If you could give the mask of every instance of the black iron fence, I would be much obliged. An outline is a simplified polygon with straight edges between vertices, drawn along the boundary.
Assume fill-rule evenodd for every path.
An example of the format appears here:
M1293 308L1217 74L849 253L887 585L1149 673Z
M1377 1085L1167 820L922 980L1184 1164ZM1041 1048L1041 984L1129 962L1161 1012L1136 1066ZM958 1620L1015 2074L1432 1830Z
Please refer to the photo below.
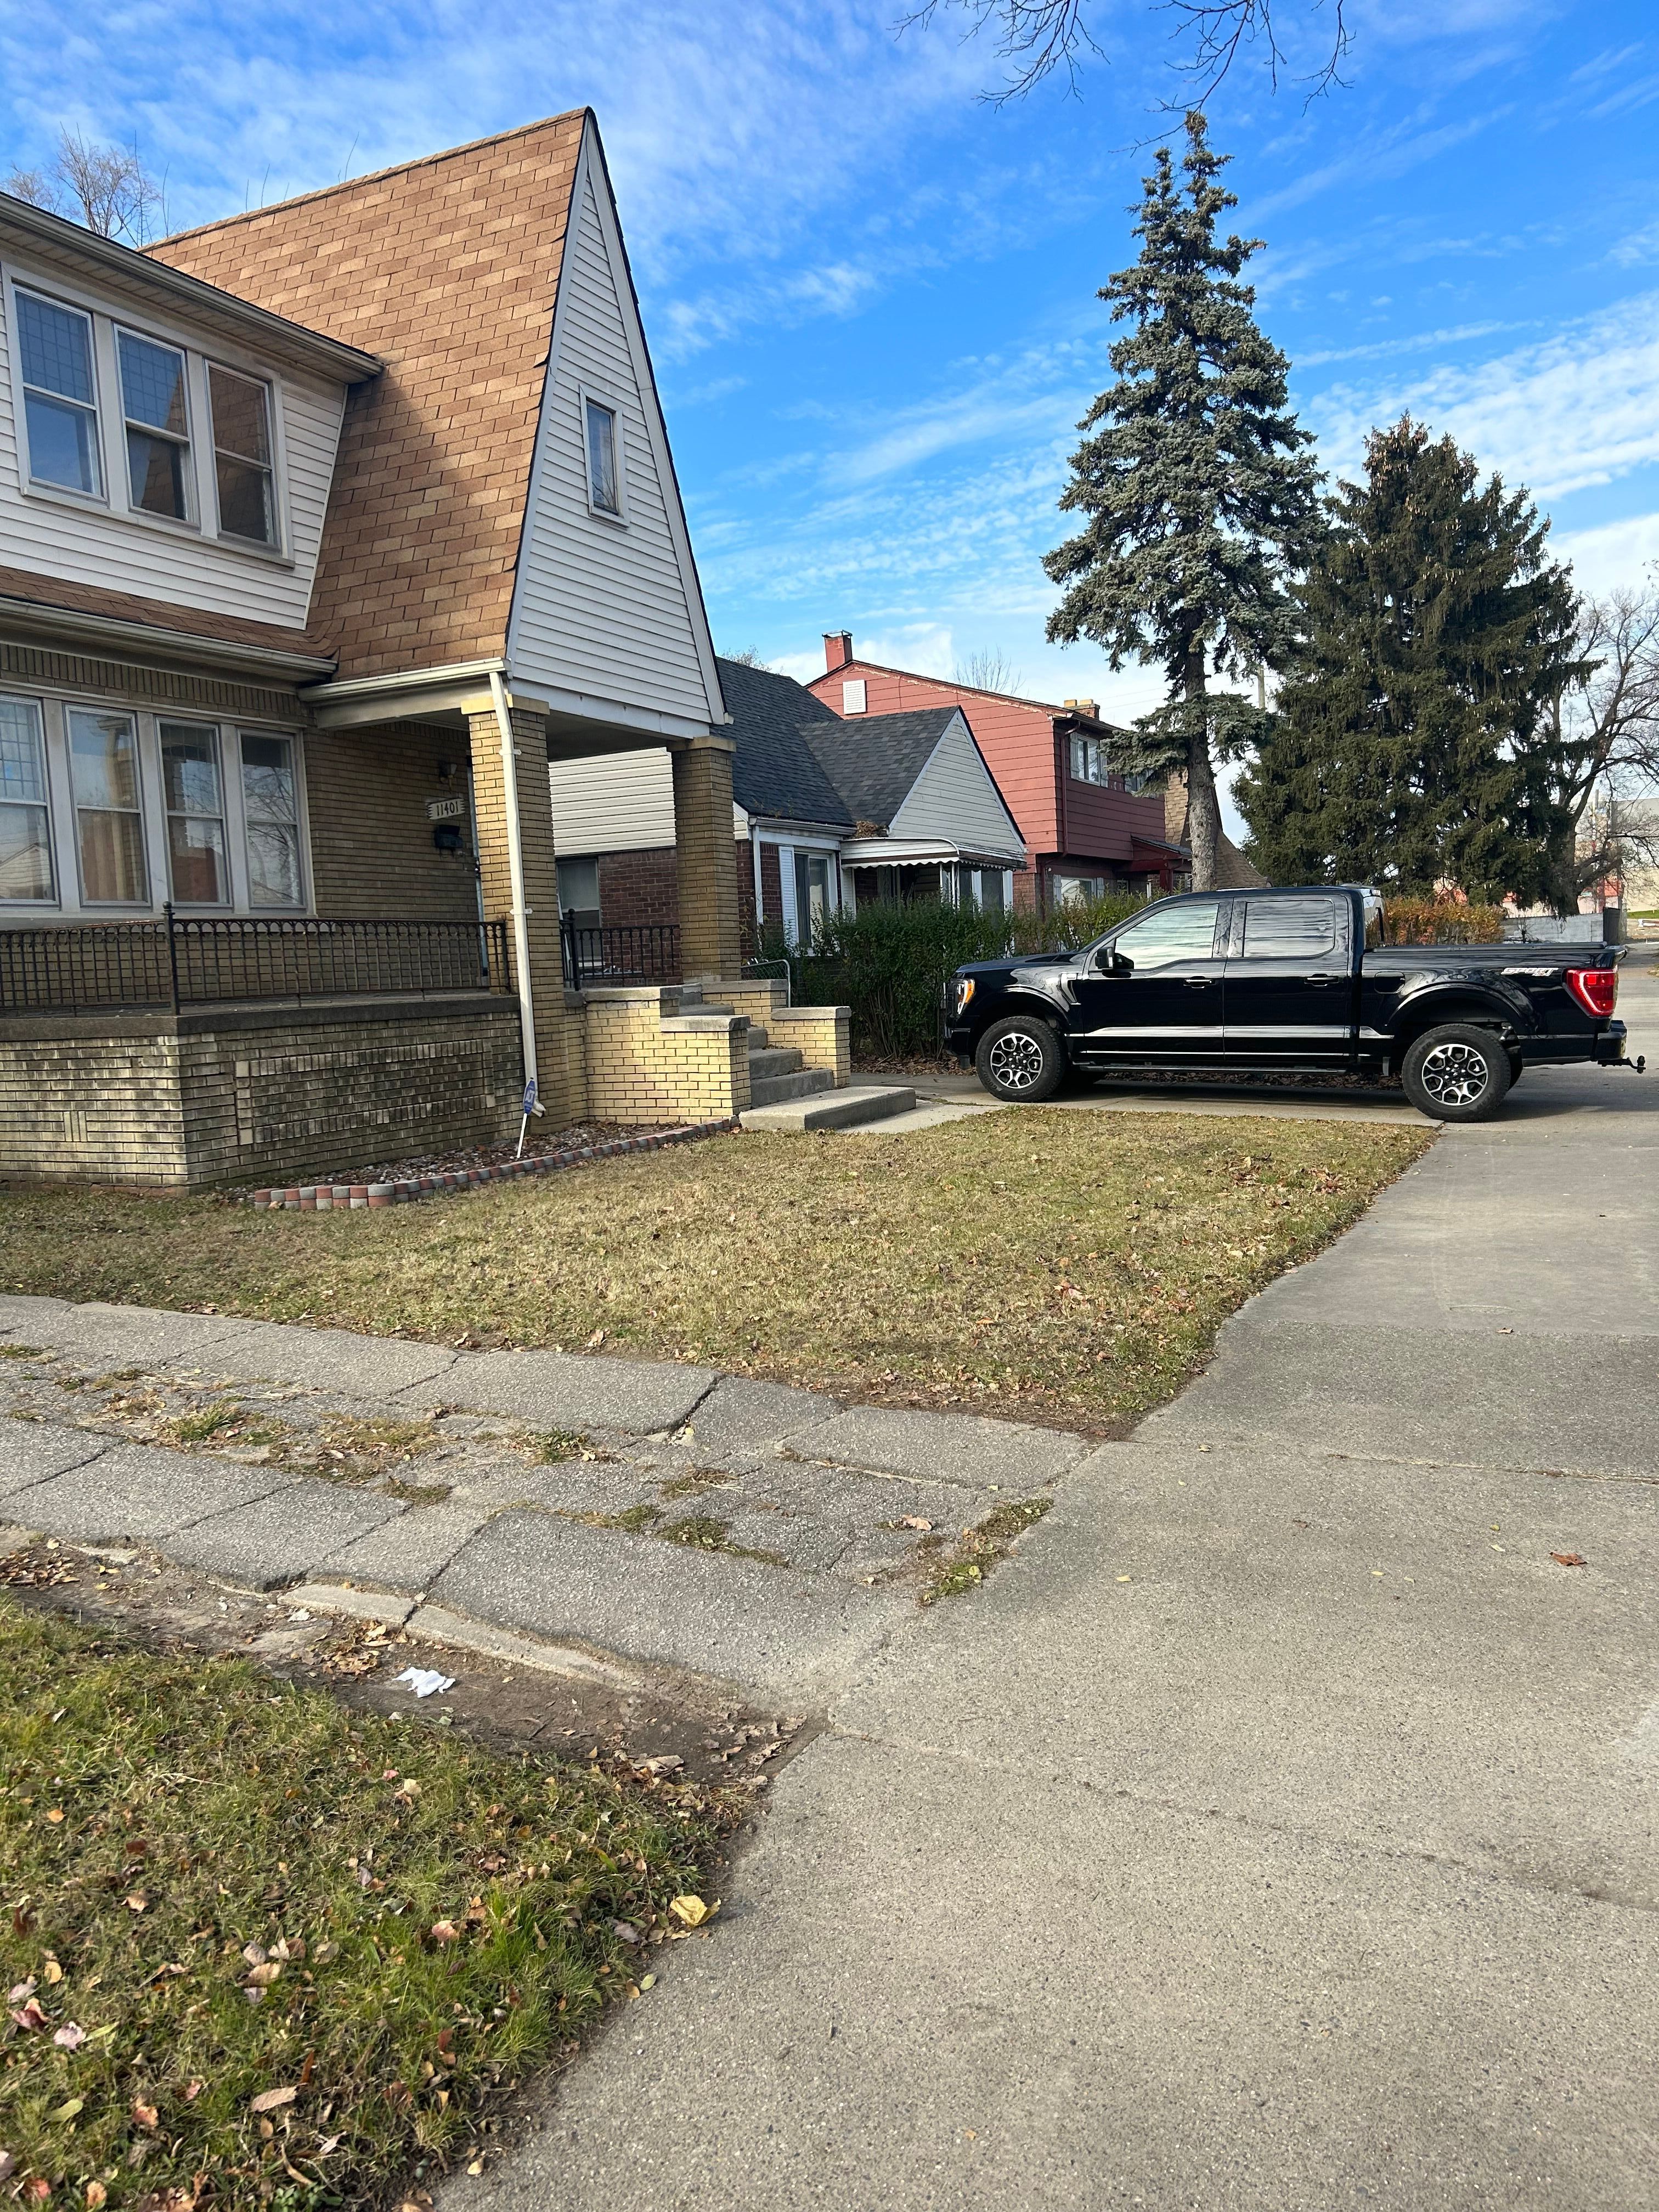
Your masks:
M608 984L670 982L681 981L678 927L647 924L579 927L568 912L561 923L566 986L574 988Z
M159 921L18 929L0 927L0 1012L108 1010L270 1000L307 1000L377 994L423 995L466 990L510 990L505 922L181 917L167 908Z

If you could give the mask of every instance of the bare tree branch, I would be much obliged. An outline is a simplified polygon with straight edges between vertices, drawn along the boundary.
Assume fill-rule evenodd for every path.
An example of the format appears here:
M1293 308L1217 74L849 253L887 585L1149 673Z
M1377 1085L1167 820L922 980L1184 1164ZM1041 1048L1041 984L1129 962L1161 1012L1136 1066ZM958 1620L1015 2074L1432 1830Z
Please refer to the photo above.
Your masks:
M953 669L953 681L968 688L989 692L1008 695L1017 692L1022 677L1000 649L981 649L957 659Z
M1091 0L923 0L899 19L898 33L930 27L949 9L968 19L963 40L991 32L997 56L1010 71L1003 86L982 92L980 98L996 107L1024 97L1051 76L1063 70L1070 94L1077 93L1080 63L1089 56L1109 58L1088 27ZM1265 40L1265 58L1275 89L1287 63L1273 16L1274 0L1152 0L1152 3L1176 15L1176 39L1192 44L1189 56L1174 64L1194 81L1170 106L1183 108L1204 106L1229 74L1242 48ZM1305 80L1310 99L1343 82L1340 70L1354 35L1345 16L1348 0L1328 0L1332 34L1328 53ZM1317 14L1328 0L1299 0Z
M13 169L3 188L14 197L78 222L99 235L143 246L155 234L156 216L164 217L164 197L161 185L145 169L137 149L100 144L76 131L61 129L54 157L45 167L28 171Z

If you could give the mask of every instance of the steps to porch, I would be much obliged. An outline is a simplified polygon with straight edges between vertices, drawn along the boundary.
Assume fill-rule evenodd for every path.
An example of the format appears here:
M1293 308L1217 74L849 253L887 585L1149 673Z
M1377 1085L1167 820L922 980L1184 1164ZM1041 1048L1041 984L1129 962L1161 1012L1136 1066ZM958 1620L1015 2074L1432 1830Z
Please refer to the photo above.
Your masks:
M836 1089L831 1070L805 1067L799 1048L772 1046L765 1028L752 1025L748 1037L751 1105L741 1116L743 1127L796 1133L850 1127L909 1110L915 1104L914 1091L852 1086Z

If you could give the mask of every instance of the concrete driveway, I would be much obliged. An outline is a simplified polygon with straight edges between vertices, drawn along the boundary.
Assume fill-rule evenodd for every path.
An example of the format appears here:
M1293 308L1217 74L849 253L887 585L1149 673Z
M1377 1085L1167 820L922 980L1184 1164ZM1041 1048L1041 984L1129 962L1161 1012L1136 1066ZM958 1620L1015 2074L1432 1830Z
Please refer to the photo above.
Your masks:
M1358 2208L1651 2208L1659 2185L1659 1880L1653 1815L1659 1736L1659 1074L1529 1074L1497 1124L1447 1134L1337 1248L1257 1297L1225 1331L1210 1370L1128 1443L1100 1449L985 1590L915 1619L836 1698L830 1730L778 1778L769 1814L727 1882L720 1920L565 2081L538 2136L482 2179L450 2184L447 2208L573 2208L615 2200L644 2212L963 2207ZM1623 994L1640 1049L1659 1045L1659 985L1638 970Z

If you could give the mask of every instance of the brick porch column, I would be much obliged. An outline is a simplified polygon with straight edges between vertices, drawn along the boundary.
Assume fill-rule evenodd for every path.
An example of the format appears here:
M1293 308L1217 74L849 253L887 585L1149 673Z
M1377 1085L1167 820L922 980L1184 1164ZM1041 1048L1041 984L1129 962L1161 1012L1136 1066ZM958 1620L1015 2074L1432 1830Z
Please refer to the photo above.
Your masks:
M714 736L671 748L682 969L684 978L737 979L741 969L738 895L733 824L732 763L735 748L731 739Z
M586 1111L579 1016L566 1013L544 708L521 701L508 703L519 847L522 860L528 990L533 1027L540 1098L553 1127L579 1118ZM465 702L470 732L474 803L485 918L505 922L514 988L524 995L514 915L511 812L500 721L492 699L487 694Z

